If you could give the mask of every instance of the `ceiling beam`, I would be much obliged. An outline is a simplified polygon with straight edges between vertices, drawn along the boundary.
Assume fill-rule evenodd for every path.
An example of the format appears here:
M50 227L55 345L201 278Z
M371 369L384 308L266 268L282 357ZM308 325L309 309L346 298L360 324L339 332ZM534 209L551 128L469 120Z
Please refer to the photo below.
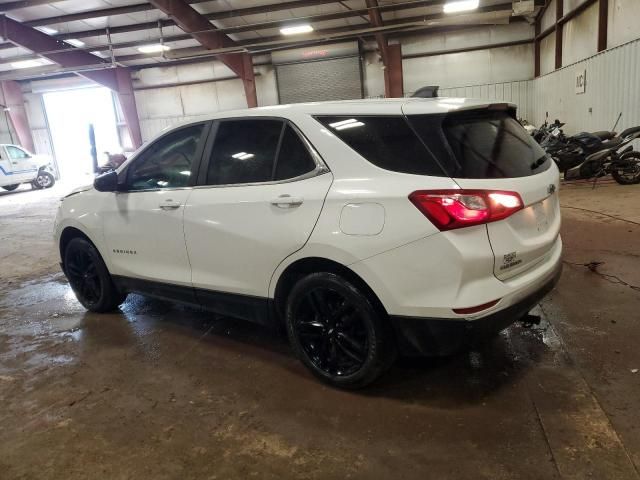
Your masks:
M294 0L274 4L203 14L205 18L211 21L218 21L237 17L268 13L284 10L289 10L324 4L337 3L336 0ZM342 11L312 16L312 15L255 24L261 28L277 28L283 25L301 22L316 22L368 15L368 8L346 9ZM172 19L164 19L159 22L155 21L109 27L109 34L127 33L146 30L155 30L159 25L163 27L176 25ZM412 0L405 3L384 5L377 8L382 12L398 11L429 6L443 6L446 0ZM101 28L56 35L56 38L65 39L74 38L78 39L106 35L106 28ZM219 29L227 34L244 32L256 29L250 24L233 27L220 27ZM43 23L42 19L28 22L28 26L40 26L69 21L62 17L58 17L58 22Z
M62 66L69 68L82 67L90 65L101 65L109 66L108 62L99 57L64 43L40 31L24 25L4 15L0 15L0 35L13 44L30 50L36 54ZM105 82L109 88L115 89L116 85L115 78L112 74L100 72L95 81L101 83ZM91 72L86 76L95 74Z
M425 16L411 17L389 21L382 27L359 27L349 26L315 31L315 35L309 36L304 40L284 39L280 36L256 38L238 43L239 48L243 47L254 55L279 49L315 45L348 39L371 38L379 31L396 36L414 34L428 30L430 31L452 31L466 26L453 25L449 26L437 25L429 25L430 21L444 18L444 14ZM183 54L182 60L190 56L218 56L225 51L208 53L196 48L195 47L173 50L167 53L167 58L176 59ZM117 60L129 62L149 58L149 55L136 55L117 56ZM485 13L500 12L507 12L503 4L499 6L482 7ZM480 24L476 23L470 26L477 28ZM511 21L516 21L520 19L511 17ZM458 17L465 17L463 13ZM440 27L446 27L441 30Z
M12 10L47 4L56 2L41 0L21 0L19 1L12 1L0 4L0 11L7 12Z
M260 31L279 27L288 23L279 20L235 27L218 28L217 31L224 34L234 33L244 31ZM368 9L355 9L347 12L339 12L339 17L335 13L308 17L298 17L287 22L291 24L305 20L311 23L320 21L344 17L345 13L355 16L362 14L367 15ZM141 40L117 43L112 45L88 46L83 48L92 51L109 51L111 47L118 49L135 47L161 40L159 37ZM446 18L455 18L455 16L438 13L437 14L423 15L402 18L394 20L386 20L385 25L399 25L409 22L440 20ZM476 12L482 13L511 10L511 2L479 8ZM194 38L188 34L164 36L163 41L167 43ZM281 36L272 36L236 42L240 45L256 43L256 40L267 41L278 41ZM319 30L315 33L323 34L347 31L357 26L351 26ZM0 59L0 63L32 58L26 54L22 56ZM430 0L426 2L419 2L424 3L443 5L446 0ZM382 12L389 11L394 4L379 7ZM5 45L12 49L12 44L0 44L0 50ZM77 32L73 34L68 34L63 37L77 36ZM62 39L59 34L54 38ZM147 58L143 54L140 58ZM112 29L109 33L114 33Z
M452 15L436 14L415 16L386 21L383 30L387 29L386 33L393 33L397 36L401 35L400 30L409 24L425 23L425 29L432 30L434 26L426 25L430 22L458 16L464 16L465 14ZM262 47L275 44L274 48L294 47L303 43L308 45L310 41L291 38L289 42L282 43L283 37L279 36L262 37L236 42L237 46L258 46ZM349 26L318 30L314 32L319 36L324 36L336 34L347 34L368 24L364 23L358 26ZM143 41L135 41L116 43L112 45L115 50L134 47L149 43L160 39L147 39ZM487 7L481 7L478 13L487 13L499 11L508 11L511 7L511 3L506 3ZM147 59L153 56L148 54L135 54L131 55L121 56L116 55L116 61L131 61ZM22 55L18 56L1 58L0 63L6 63L34 58L34 55ZM165 42L178 41L193 38L190 34L163 37ZM88 46L83 49L94 51L107 51L111 48L108 44L100 46ZM364 35L359 31L351 36L345 36L342 38L359 38ZM312 40L315 44L322 43L323 38ZM63 48L66 52L70 46L63 43ZM511 21L523 20L518 17L512 17ZM219 29L219 33L224 33L228 29ZM390 30L387 28L394 26L399 28ZM261 25L271 25L271 21ZM413 28L409 33L417 31ZM172 52L180 52L179 49Z
M42 26L83 20L104 17L109 17L153 10L157 8L149 3L142 3L129 5L84 11L70 14L66 14L42 18L24 22L25 25L32 26ZM212 0L184 0L190 4L204 3ZM4 6L0 4L0 11Z
M0 80L31 80L41 78L50 78L58 76L67 76L70 74L59 70L44 67L42 68L35 68L23 69L18 71L0 72ZM394 39L405 35L413 35L427 31L431 33L464 32L478 28L479 24L469 24L467 25L437 26L427 26L413 30L407 31L402 30L394 32L386 32L392 35ZM126 68L133 71L153 68L185 65L206 62L217 55L212 53L210 56L190 57L173 60L167 60L161 63L133 65ZM313 46L326 44L336 41L331 39L327 40L319 39L312 42L306 42L304 46ZM126 57L119 57L116 59L120 61L135 60ZM254 63L254 66L266 65L270 65L270 61L261 63ZM526 21L526 19L515 17L510 21ZM497 44L486 47L488 48L498 48L504 45ZM140 54L139 58L146 57ZM402 58L411 58L406 55Z
M63 67L110 89L118 94L118 98L122 108L133 146L137 147L141 145L141 136L140 129L129 71L124 67L109 68L113 66L104 60L83 50L77 49L31 27L26 26L4 15L0 15L0 32L5 39L16 45L27 49ZM87 70L87 66L92 67L92 70Z
M166 14L186 33L190 34L204 47L212 50L236 46L235 41L218 31L210 21L183 0L151 0L150 3ZM257 107L257 98L252 60L249 54L244 53L240 54L222 54L218 58L240 78L243 82L248 107Z

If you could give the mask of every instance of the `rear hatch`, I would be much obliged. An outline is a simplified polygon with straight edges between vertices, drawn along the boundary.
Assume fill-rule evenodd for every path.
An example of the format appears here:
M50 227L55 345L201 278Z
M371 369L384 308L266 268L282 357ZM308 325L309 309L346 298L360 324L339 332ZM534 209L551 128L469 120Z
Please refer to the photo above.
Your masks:
M522 200L522 207L506 218L485 224L494 256L494 273L497 278L506 280L533 268L550 256L559 234L560 218L558 195L559 179L557 168L543 150L521 126L515 119L515 110L512 105L502 104L486 105L480 108L464 108L440 114L422 114L421 102L409 102L403 106L403 111L415 131L447 174L464 190L486 190L494 192L516 192Z

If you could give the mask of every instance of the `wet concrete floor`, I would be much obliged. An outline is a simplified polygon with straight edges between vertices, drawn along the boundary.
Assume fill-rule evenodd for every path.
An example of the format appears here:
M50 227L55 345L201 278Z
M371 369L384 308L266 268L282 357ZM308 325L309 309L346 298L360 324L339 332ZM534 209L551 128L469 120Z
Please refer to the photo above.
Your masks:
M275 332L194 309L131 295L118 314L90 315L76 301L56 263L50 237L53 217L63 187L33 192L24 187L11 194L0 194L0 479L166 478L199 479L271 478L334 479L640 479L640 372L640 295L640 236L639 187L607 185L591 190L581 185L562 188L566 266L559 286L536 310L544 319L540 326L515 325L478 350L442 359L401 360L377 385L359 392L338 391L317 382L291 354L284 338ZM605 262L596 273L579 264Z

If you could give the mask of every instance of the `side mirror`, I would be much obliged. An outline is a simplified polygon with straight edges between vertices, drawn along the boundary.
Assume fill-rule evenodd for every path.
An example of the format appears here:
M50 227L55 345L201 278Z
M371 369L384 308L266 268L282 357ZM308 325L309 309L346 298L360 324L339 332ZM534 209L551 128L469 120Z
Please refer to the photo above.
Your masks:
M95 178L94 183L94 187L97 191L104 192L114 192L118 190L118 176L116 171L110 171L99 176Z

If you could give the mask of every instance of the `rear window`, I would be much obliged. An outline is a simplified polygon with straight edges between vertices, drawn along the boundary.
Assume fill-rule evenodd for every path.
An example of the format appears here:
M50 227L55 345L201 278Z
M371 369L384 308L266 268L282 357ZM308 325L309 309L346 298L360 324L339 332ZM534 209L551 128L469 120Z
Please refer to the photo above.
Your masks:
M384 169L402 173L436 176L445 176L444 172L411 128L403 116L321 116L315 118L350 147L374 165Z
M440 163L449 176L456 178L509 178L531 176L546 170L550 167L551 161L544 151L511 115L506 111L477 110L464 112L456 112L443 115L413 115L407 118L427 147Z

